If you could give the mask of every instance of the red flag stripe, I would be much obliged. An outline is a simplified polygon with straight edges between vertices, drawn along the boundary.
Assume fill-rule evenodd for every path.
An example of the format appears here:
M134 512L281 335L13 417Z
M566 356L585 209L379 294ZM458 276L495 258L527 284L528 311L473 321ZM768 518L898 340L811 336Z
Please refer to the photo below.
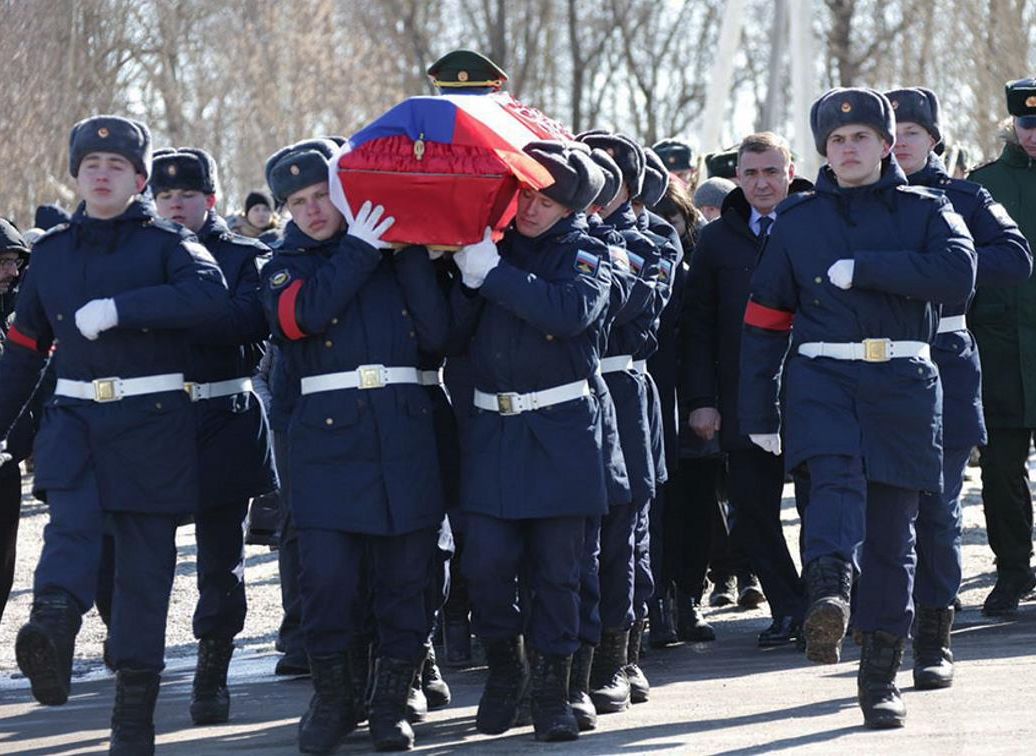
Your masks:
M38 352L40 351L38 344L36 340L21 332L16 325L12 324L8 331L7 336L8 341L28 349Z
M794 313L767 307L750 300L746 308L744 319L745 324L773 331L791 331Z
M301 330L296 317L296 301L304 281L296 280L287 287L280 297L278 303L278 320L283 334L290 340L299 340L305 338L306 334Z

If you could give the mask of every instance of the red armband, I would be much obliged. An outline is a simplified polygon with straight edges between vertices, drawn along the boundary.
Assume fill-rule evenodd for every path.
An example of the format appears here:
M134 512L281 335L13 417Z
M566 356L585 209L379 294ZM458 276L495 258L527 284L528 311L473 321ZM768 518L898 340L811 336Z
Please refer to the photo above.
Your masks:
M40 352L38 344L36 340L30 337L19 330L16 325L12 324L7 333L7 340L12 343L18 345L36 352Z
M767 307L750 300L747 305L744 317L745 324L771 331L787 332L791 330L794 317L794 313Z
M304 282L300 280L296 280L289 285L280 296L278 303L278 322L285 337L290 340L299 340L307 336L299 326L296 315L296 303L299 293Z

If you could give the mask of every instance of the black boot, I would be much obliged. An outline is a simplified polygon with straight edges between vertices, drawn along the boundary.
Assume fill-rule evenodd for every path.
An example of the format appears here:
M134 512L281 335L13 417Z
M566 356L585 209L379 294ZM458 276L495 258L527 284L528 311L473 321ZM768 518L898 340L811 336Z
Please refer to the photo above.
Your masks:
M865 725L870 728L879 729L902 727L905 722L906 710L895 681L903 656L905 640L883 631L864 632L858 678L858 700L864 715Z
M630 684L625 671L629 641L629 631L605 630L602 634L602 640L594 655L592 662L590 684L590 696L598 714L621 712L629 708L631 701Z
M151 756L154 752L155 735L153 717L160 684L160 674L152 670L137 670L122 668L117 672L115 701L111 721L111 736L109 756Z
M652 648L659 649L674 645L678 642L675 611L675 601L671 590L657 591L649 603L649 644Z
M529 684L529 669L522 636L501 640L483 640L489 672L479 704L476 719L476 728L479 733L494 735L501 734L514 725L519 703Z
M549 742L568 741L578 738L579 730L576 718L568 701L570 669L573 657L542 654L536 654L532 674L532 691L531 695L533 722L536 740Z
M414 733L407 719L408 697L418 670L412 662L380 656L375 662L374 673L374 684L371 695L369 714L369 727L372 740L377 751L397 751L410 750L414 744Z
M1028 566L1023 569L998 572L995 586L985 600L983 605L982 612L984 616L1010 616L1015 614L1018 609L1019 602L1036 587L1036 577Z
M629 643L627 653L627 663L623 669L629 682L631 703L644 703L649 699L650 689L648 680L639 666L639 660L645 624L645 620L638 620L633 623L629 632Z
M818 557L806 565L805 574L809 604L803 623L803 631L806 641L806 657L815 662L829 664L837 663L840 659L841 645L849 622L852 573L852 565L836 557Z
M590 674L594 652L594 647L588 644L582 644L572 658L569 680L568 695L568 700L580 731L592 730L596 728L596 711L589 694L590 686Z
M942 609L918 606L918 615L913 646L914 659L913 674L915 688L921 690L944 688L952 686L954 669L952 652L950 648L952 627L955 614L953 606Z
M367 641L360 641L350 646L348 653L350 665L350 675L353 691L353 701L356 723L361 724L367 720L371 677L371 643Z
M38 702L45 705L60 705L66 702L69 694L75 637L81 625L81 614L77 604L70 594L60 591L38 595L34 600L29 620L18 632L15 649L18 666L30 681L33 695Z
M356 726L353 682L351 678L350 660L345 652L324 656L310 656L310 665L314 690L308 709L302 717L299 726L299 750L304 753L330 753Z
M446 619L444 626L445 665L449 667L464 667L472 664L472 650L470 624L468 620L459 621Z
M206 638L199 641L198 654L190 705L190 716L195 725L225 723L229 720L230 698L226 682L229 665L234 648L232 639L216 638Z
M421 686L426 698L428 710L436 710L444 708L450 704L452 696L449 686L443 677L438 666L434 646L429 645L427 657L421 671Z
M706 642L715 640L715 632L713 628L705 619L702 613L699 599L679 591L676 595L677 607L677 632L679 640L686 642Z

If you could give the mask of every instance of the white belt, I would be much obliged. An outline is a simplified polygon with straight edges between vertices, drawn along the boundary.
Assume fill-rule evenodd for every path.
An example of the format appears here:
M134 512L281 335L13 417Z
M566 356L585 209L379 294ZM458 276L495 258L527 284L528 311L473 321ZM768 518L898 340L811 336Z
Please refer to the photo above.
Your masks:
M647 361L643 359L640 360L634 360L633 365L633 369L640 373L647 373Z
M440 368L435 370L421 370L418 374L418 383L423 386L433 386L442 385L443 381L443 369Z
M380 388L390 384L419 384L418 369L411 367L388 367L378 364L358 366L357 370L304 377L301 380L301 394L306 395L321 392L345 389L371 389Z
M544 390L522 394L512 392L493 394L483 392L476 388L474 392L474 405L481 409L496 412L502 415L515 415L528 411L532 411L590 395L588 380L581 380Z
M940 334L966 330L967 327L965 315L944 317L940 319L937 332Z
M182 391L184 387L183 373L175 373L123 379L118 377L102 378L91 381L80 381L58 378L54 394L67 397L89 400L102 403L120 400L125 397L174 391Z
M628 355L618 355L620 356L605 357L600 360L600 372L603 374L608 373L619 372L633 369L634 363L632 356Z
M235 395L252 391L253 387L251 378L239 378L222 381L206 383L184 382L184 389L192 401L204 400Z
M879 338L850 343L836 343L814 342L799 344L798 353L808 358L827 357L833 359L872 362L887 362L893 359L917 357L926 360L930 360L930 347L928 343L917 341L895 341L888 339Z

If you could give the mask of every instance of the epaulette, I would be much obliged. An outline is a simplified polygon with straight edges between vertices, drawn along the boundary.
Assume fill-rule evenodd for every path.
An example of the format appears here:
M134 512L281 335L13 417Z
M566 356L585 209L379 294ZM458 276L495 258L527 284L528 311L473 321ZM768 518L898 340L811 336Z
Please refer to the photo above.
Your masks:
M956 192L970 196L979 196L983 193L984 189L981 185L976 182L962 179L953 178L948 176L939 180L932 188L940 189L949 192Z
M945 193L943 189L939 188L934 188L923 186L900 185L895 188L901 192L907 194L911 194L929 199L936 199L945 197Z
M222 234L220 238L224 241L240 246L246 246L255 248L257 253L266 253L270 248L265 244L257 239L232 232Z
M999 161L999 157L994 157L996 158L991 159L986 162L972 168L968 172L969 176L973 174L978 171L982 170L989 167Z
M799 206L813 199L817 196L815 191L808 191L804 192L797 192L788 196L785 200L778 204L775 210L778 215L782 215Z
M39 236L33 244L33 250L35 251L39 244L45 240L55 236L67 230L71 227L71 223L65 222L64 223L60 223L52 227Z
M144 220L144 225L156 228L166 232L175 234L182 238L195 238L195 234L191 231L183 226L174 222L158 216L154 216Z

